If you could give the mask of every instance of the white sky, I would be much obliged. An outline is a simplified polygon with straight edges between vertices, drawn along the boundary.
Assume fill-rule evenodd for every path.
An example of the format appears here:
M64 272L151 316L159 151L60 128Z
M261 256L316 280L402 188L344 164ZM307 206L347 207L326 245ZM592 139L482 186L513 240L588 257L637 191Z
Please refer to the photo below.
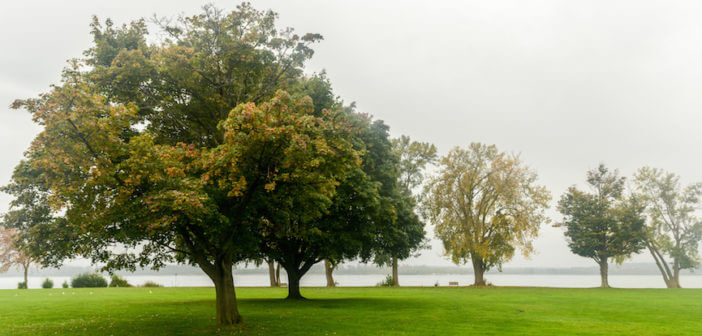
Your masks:
M325 36L308 68L311 72L326 69L338 95L390 125L393 137L406 134L415 139L435 143L442 154L454 146L478 142L496 144L501 150L520 152L524 161L539 172L541 182L551 190L556 201L569 185L583 182L586 171L602 162L630 177L636 168L648 165L676 172L687 182L702 180L702 66L702 22L699 18L702 2L690 1L441 1L267 1L252 1L258 9L273 9L280 14L279 25L294 27L299 33L314 32ZM79 56L90 45L89 24L93 13L121 24L133 18L196 13L205 2L180 0L138 1L131 0L53 1L24 0L0 2L0 150L0 183L7 183L24 150L38 130L25 112L9 110L11 100L35 96L57 81L66 59ZM560 230L545 225L536 243L538 253L529 260L519 257L505 266L526 267L595 266L590 260L570 254ZM408 264L449 265L438 242L433 241L433 248ZM232 9L239 1L211 1L220 8ZM5 211L10 197L0 193L0 211ZM652 262L649 255L635 257L636 262ZM549 211L555 221L560 217L553 210Z

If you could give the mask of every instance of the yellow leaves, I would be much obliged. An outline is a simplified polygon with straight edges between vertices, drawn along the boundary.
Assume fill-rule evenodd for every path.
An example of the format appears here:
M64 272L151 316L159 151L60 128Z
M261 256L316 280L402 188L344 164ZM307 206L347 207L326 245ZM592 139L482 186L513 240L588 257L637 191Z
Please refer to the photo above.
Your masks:
M532 251L530 239L537 235L540 224L546 221L544 210L548 205L550 194L544 187L535 185L536 173L521 163L517 156L499 152L496 147L473 143L466 149L455 147L448 155L441 159L440 170L429 182L426 190L427 200L424 206L426 212L435 224L437 236L442 240L454 259L467 258L466 253L478 255L494 263L500 263L512 257L515 247L522 247L525 253Z
M267 183L264 187L265 190L269 192L275 190L276 184L276 183L274 180L273 182Z

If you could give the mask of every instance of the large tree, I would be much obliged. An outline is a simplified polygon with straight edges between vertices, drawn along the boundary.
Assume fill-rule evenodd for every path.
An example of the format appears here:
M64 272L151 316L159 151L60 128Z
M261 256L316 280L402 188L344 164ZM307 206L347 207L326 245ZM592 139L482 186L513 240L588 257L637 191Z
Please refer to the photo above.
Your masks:
M422 184L425 170L428 164L432 164L436 161L437 155L436 147L429 143L412 141L408 136L404 135L392 140L393 152L398 158L398 179L397 184L398 190L395 194L395 207L397 211L397 220L394 225L388 226L383 234L379 236L379 246L373 261L380 266L390 265L392 269L393 286L399 286L398 261L409 257L423 246L425 235L425 224L414 211L419 200L412 191Z
M388 181L394 181L391 147L388 137L388 127L380 121L371 122L365 118L358 118L354 128L359 131L353 140L355 148L362 153L360 166L351 169L338 186L329 206L320 217L289 216L290 211L270 214L264 227L264 238L261 249L265 255L278 261L286 271L288 278L288 299L301 299L300 280L314 264L326 259L336 262L346 259L360 258L363 262L372 256L378 234L385 228L395 222L396 217L392 199L385 195L384 188L394 188L381 183L385 179L383 175L389 174ZM269 197L273 209L295 209L299 207L294 204Z
M556 224L565 228L565 235L568 240L568 245L572 252L581 256L593 259L600 266L601 287L605 288L609 287L608 276L608 263L610 259L620 262L625 258L640 251L644 246L646 235L643 214L644 206L636 197L625 197L625 178L618 175L618 171L611 171L602 164L595 169L588 171L587 176L587 183L591 190L590 193L582 191L573 186L562 196L558 204L558 209L564 217L563 223Z
M62 83L36 99L19 100L12 106L27 109L44 130L36 137L7 189L20 200L38 189L47 192L53 219L39 222L16 222L23 244L42 257L44 264L59 265L63 259L80 255L104 264L106 269L134 269L137 265L157 267L174 260L196 264L213 280L217 296L217 321L223 325L239 322L231 268L236 261L259 257L258 247L269 222L283 218L297 218L309 221L323 214L342 179L359 167L359 155L349 140L353 131L348 114L340 109L318 111L314 102L295 89L301 79L303 62L313 54L308 45L322 38L318 34L297 35L290 29L276 29L274 12L258 12L245 3L229 14L207 6L202 14L179 19L175 24L160 24L168 38L148 45L145 21L140 20L116 29L108 19L103 26L96 18L93 24L94 47L65 71ZM20 202L15 210L21 212L30 210ZM292 89L292 95L285 92L279 88Z
M537 174L521 162L517 155L501 152L493 145L473 143L467 148L455 148L439 161L439 170L428 182L426 188L426 197L423 205L426 218L434 223L436 236L442 241L447 254L457 264L471 260L475 277L475 286L485 286L484 272L493 267L499 267L512 258L518 247L526 256L533 251L531 240L537 236L540 225L548 220L544 213L550 199L550 192L544 187L536 184Z
M7 229L0 226L0 273L4 273L13 267L17 267L23 271L24 279L24 289L28 289L28 274L29 268L36 262L28 256L16 246L17 233L17 229Z
M678 175L655 168L643 167L636 172L634 180L639 194L646 203L649 216L649 235L646 245L654 259L661 273L668 288L680 288L679 275L682 269L695 269L699 264L699 245L702 238L702 220L694 215L700 207L700 200L702 196L702 183L696 183L686 186L682 186ZM666 261L666 255L671 262Z

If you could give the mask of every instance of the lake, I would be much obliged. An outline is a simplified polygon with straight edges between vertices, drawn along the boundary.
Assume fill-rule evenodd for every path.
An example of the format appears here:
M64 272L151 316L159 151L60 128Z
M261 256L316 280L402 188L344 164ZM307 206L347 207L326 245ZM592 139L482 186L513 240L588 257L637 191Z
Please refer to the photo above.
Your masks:
M558 275L536 274L498 274L486 274L487 281L498 286L533 286L582 288L599 286L600 282L599 275ZM209 287L214 285L206 275L128 275L123 277L128 280L130 284L139 285L147 281L152 281L167 287ZM473 284L473 274L440 274L406 275L400 274L400 284L404 286L433 286L437 282L442 286L447 286L449 282L457 281L461 286ZM609 275L610 286L625 288L666 288L660 275ZM374 286L386 277L381 274L367 274L359 275L339 274L334 276L339 286ZM269 285L269 279L267 274L248 274L235 276L235 286L257 287ZM301 286L325 286L326 282L324 274L308 274L301 281ZM702 288L702 276L692 275L681 276L681 285L685 288ZM22 277L0 277L0 289L16 289L18 282L23 281ZM29 288L41 288L41 284L46 277L29 276ZM64 281L70 282L70 277L62 276L49 276L54 282L54 287L59 288ZM286 281L285 276L281 273L281 280Z

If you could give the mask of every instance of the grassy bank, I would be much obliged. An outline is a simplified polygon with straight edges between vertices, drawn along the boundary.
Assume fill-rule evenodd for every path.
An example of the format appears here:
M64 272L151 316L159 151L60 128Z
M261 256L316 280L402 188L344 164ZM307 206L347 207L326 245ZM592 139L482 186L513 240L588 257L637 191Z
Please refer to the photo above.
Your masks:
M242 326L223 330L214 325L214 288L104 288L99 289L0 290L0 335L326 335L555 335L573 334L590 335L699 335L702 331L702 290L628 289L476 288L304 288L302 293L311 299L300 302L284 302L285 290L265 288L237 288L241 312L246 320Z

